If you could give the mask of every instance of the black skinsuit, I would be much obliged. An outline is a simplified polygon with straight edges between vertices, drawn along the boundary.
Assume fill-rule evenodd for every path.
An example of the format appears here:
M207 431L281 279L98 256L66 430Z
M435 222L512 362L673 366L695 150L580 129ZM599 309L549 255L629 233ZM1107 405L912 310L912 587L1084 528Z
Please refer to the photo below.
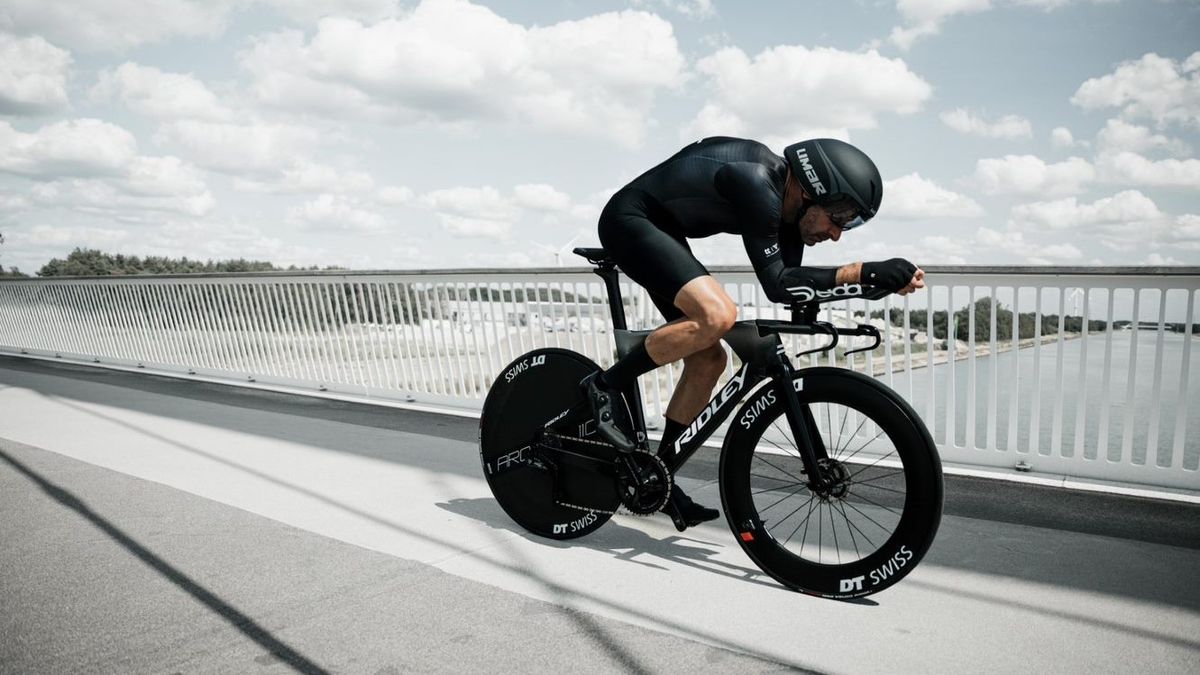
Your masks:
M682 285L709 272L692 254L686 240L723 233L738 234L769 300L782 303L811 298L815 291L826 291L836 286L836 268L800 267L804 247L796 224L780 222L787 167L785 160L757 141L714 136L689 145L659 165L639 176L610 199L599 220L599 239L624 273L649 291L656 305L669 321L684 316L672 303ZM849 289L844 295L857 295Z

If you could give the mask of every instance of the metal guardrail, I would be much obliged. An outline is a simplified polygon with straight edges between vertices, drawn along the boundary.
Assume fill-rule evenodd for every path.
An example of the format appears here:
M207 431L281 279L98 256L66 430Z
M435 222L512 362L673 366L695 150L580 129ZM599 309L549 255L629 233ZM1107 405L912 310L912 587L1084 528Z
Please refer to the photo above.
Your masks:
M237 382L254 382L309 391L326 391L378 400L414 401L479 409L494 376L520 354L537 347L563 347L583 352L605 367L614 359L609 313L600 280L583 267L527 270L441 270L406 272L337 272L29 279L0 280L0 353L22 354ZM1199 268L1004 268L929 267L926 292L874 302L854 300L826 304L822 319L842 323L871 321L885 331L884 345L873 353L844 356L855 344L848 339L837 351L805 357L801 363L843 366L876 376L904 395L924 417L946 462L997 468L1019 468L1077 477L1200 491L1200 433L1188 428L1200 401L1200 380L1190 377ZM741 308L741 318L783 318L782 311L765 300L749 267L713 267ZM675 363L642 380L648 420L660 420L680 371ZM643 290L626 282L623 289L631 329L652 328L663 321ZM1030 315L1001 329L1008 312ZM807 338L792 336L793 354L805 347ZM946 340L934 324L944 312Z

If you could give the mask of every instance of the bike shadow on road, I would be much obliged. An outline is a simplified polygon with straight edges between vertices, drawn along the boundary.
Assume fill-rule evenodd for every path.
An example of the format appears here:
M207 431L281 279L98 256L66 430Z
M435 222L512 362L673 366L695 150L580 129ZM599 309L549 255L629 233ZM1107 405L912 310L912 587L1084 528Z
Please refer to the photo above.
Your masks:
M632 527L614 519L593 533L577 539L555 540L534 535L512 521L493 498L459 498L435 504L439 508L480 522L494 529L511 533L529 541L558 549L583 548L605 553L616 559L667 572L669 565L680 565L749 583L776 588L782 591L786 589L756 568L741 565L721 559L728 549L726 545L714 540L729 539L729 533L726 529L706 527L694 528L695 536L673 535L660 539L636 527ZM862 604L875 605L875 601L865 600ZM667 518L656 514L648 518Z

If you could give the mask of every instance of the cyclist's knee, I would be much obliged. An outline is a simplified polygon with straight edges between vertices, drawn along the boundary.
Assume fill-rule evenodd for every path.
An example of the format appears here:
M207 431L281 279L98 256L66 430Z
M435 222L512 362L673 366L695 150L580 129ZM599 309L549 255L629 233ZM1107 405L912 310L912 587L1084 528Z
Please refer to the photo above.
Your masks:
M730 308L720 305L708 307L697 317L691 317L699 323L701 332L710 344L715 347L720 339L731 330L736 320L736 307Z
M692 280L681 289L675 299L675 303L686 315L689 319L698 323L701 333L708 342L714 344L732 328L737 319L737 305L712 276L704 276Z

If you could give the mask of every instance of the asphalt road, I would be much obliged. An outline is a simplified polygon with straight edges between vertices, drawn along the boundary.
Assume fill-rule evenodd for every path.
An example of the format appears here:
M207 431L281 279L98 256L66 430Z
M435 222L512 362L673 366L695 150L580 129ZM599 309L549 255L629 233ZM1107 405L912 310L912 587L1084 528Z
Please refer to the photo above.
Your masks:
M514 672L751 672L798 669L822 672L1200 672L1200 506L950 477L940 537L920 567L898 586L860 602L831 602L787 592L753 568L722 524L676 533L664 517L617 517L589 538L554 543L525 535L492 501L480 472L472 420L0 356L0 672ZM713 456L688 465L682 482L699 501L718 503Z

